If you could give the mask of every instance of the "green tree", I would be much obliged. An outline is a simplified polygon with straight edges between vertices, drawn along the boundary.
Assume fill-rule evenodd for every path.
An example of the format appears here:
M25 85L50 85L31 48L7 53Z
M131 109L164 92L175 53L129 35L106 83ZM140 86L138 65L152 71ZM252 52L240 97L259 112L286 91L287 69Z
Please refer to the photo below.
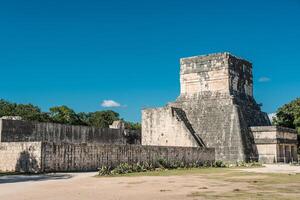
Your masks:
M41 112L40 108L31 104L18 104L15 109L14 115L23 117L22 118L22 119L30 121L47 121L49 120L49 116L46 114Z
M91 113L80 112L80 113L77 114L77 115L79 118L81 122L81 125L84 125L89 126L89 122L91 115Z
M66 106L56 106L58 107L54 107L50 108L50 113L51 121L55 122L56 123L68 124L75 125L81 125L82 123L79 117L76 113L75 111L70 108Z
M111 110L101 111L92 112L88 113L83 112L77 113L72 109L66 106L58 106L50 108L50 113L42 112L40 108L31 104L20 104L12 103L6 100L0 99L0 117L5 116L21 116L25 120L32 121L51 122L74 125L83 125L99 127L101 128L108 127L116 120L120 120L119 113L115 112ZM136 130L140 130L141 126L139 123L127 122L125 124L126 128Z
M297 130L298 134L298 154L300 154L300 98L297 98L289 103L284 105L277 110L276 116L273 120L273 124L276 125L292 128Z
M49 116L45 113L42 112L39 107L35 106L31 104L21 104L11 103L7 101L3 100L0 100L0 117L5 116L19 116L23 118L21 119L32 121L49 121Z
M279 108L273 121L274 124L282 126L296 129L298 132L299 135L300 133L300 98L298 98Z
M118 120L119 120L119 115L118 113L111 110L106 110L108 111L98 111L91 113L89 113L88 118L88 125L102 128L107 127L113 123L113 121Z
M0 117L5 116L13 116L14 114L15 109L16 105L16 104L11 103L5 100L1 99L0 102Z
M130 122L126 121L125 123L125 127L126 129L137 130L141 130L141 124L139 123Z

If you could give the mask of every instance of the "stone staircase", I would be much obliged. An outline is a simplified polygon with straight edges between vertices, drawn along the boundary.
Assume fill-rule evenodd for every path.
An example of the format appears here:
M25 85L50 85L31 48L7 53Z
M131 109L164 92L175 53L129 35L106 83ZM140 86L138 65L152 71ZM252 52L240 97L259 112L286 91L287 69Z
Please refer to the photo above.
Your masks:
M180 108L178 108L172 107L172 111L173 115L178 119L176 120L182 121L186 127L189 131L189 132L193 137L197 143L200 147L206 147L206 146L203 141L195 131L192 126L192 125L189 121L184 111Z

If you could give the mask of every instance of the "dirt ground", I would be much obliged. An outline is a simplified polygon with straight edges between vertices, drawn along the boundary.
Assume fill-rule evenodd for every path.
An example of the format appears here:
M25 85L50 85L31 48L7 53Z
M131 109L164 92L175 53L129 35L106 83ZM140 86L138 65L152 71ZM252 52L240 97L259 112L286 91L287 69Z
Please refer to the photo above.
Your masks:
M264 168L244 169L213 169L171 170L164 172L137 174L121 177L95 177L96 173L64 173L41 175L33 175L29 176L19 175L0 176L0 200L29 200L40 199L47 200L51 199L64 200L70 199L74 200L95 199L111 200L128 199L132 200L163 199L167 200L196 199L300 199L300 171L300 167L292 167L288 165L268 165Z
M238 169L240 170L248 172L263 173L282 173L286 174L293 173L300 173L300 166L296 166L284 164L276 164L278 165L272 164L265 164L264 167L260 168L252 168Z

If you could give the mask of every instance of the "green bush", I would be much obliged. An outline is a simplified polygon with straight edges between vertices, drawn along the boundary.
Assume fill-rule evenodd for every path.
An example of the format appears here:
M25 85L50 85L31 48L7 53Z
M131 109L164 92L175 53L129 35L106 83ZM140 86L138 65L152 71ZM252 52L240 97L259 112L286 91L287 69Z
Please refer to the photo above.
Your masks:
M157 161L157 165L156 168L162 168L164 169L167 168L165 169L170 168L170 166L167 160L163 158L159 158Z
M223 168L227 166L226 165L223 161L219 160L218 160L213 163L213 167L219 168Z
M99 174L100 176L104 176L111 175L111 171L110 167L105 166L101 166L103 167L99 168Z
M262 163L258 162L249 162L239 161L241 162L236 162L236 165L234 166L239 167L261 167L262 165Z
M125 174L134 172L133 169L132 165L130 165L127 163L122 163L119 165L111 171L111 174L115 175L118 174Z
M137 172L143 172L156 170L171 169L187 168L208 167L219 167L223 166L221 161L220 163L220 160L217 164L213 164L210 162L201 162L189 163L185 163L181 161L167 161L167 160L163 158L159 158L155 163L154 161L154 165L146 162L140 163L139 162L134 164L122 163L114 167L112 167L102 166L99 170L99 175L102 176L116 175Z
M181 161L167 161L166 159L160 158L158 158L154 164L153 164L146 162L131 164L125 163L121 163L117 166L113 167L102 166L99 170L99 175L102 176L116 175L123 174L138 172L142 172L158 170L171 169L180 169L187 168L185 169L194 168L203 168L212 167L216 168L235 167L258 167L262 166L262 164L258 162L248 162L248 163L243 161L239 162L237 162L234 164L227 164L220 160L218 160L214 162L206 161L204 162L200 161L192 163L185 163Z
M146 162L144 163L139 163L139 162L135 164L121 163L115 167L114 168L105 166L103 166L100 168L99 169L99 175L102 176L114 175L131 173L136 172L140 172L151 171L155 169L156 168L152 165Z

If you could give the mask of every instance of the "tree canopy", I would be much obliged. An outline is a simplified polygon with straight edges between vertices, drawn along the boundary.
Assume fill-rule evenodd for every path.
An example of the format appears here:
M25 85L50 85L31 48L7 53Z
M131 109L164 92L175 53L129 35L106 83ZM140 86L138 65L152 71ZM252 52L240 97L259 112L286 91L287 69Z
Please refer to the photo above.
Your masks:
M49 120L49 116L45 113L41 112L40 108L31 104L21 104L11 103L7 101L1 99L0 102L0 117L5 116L21 116L24 120L35 121L47 121Z
M141 130L141 124L139 123L129 122L125 122L125 127L126 129L137 130Z
M60 123L64 124L77 125L82 125L93 126L103 128L107 127L111 124L116 120L122 120L117 112L110 110L99 111L91 112L87 112L89 113L83 112L77 113L72 109L65 105L61 106L56 106L49 109L49 112L42 112L40 108L31 104L20 104L12 103L6 100L0 99L0 117L5 116L18 116L22 117L22 119L30 121L49 122ZM142 128L141 127L140 123L126 122L125 120L126 128L137 130Z
M300 133L300 98L297 98L289 103L284 105L277 110L276 116L273 121L274 124L282 126L296 129L298 132L299 135Z
M79 115L81 119L86 125L98 127L108 127L114 122L112 121L120 120L119 115L120 114L111 110L107 110L105 111L98 111L90 113L80 113Z
M66 106L56 106L58 107L54 107L50 108L50 113L49 113L51 121L58 123L69 124L79 125L82 124L80 119L78 115L77 115L75 111L70 108Z

